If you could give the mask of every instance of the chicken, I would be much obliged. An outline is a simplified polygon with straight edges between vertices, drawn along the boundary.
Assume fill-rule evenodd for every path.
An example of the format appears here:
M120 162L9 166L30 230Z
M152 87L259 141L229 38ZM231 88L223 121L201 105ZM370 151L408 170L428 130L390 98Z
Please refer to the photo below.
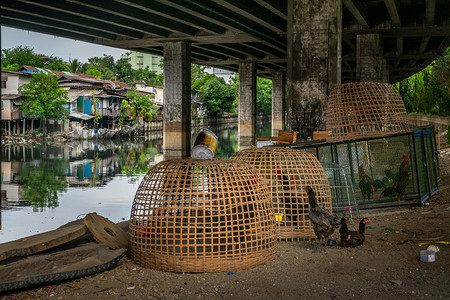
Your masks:
M341 241L340 246L345 247L356 247L362 245L365 240L365 226L370 222L370 218L363 218L360 222L358 231L349 231L346 223L346 219L342 218L340 222L341 223L341 227L339 231L340 233L340 237Z
M332 235L334 231L340 224L339 218L333 216L331 212L322 207L318 206L314 190L310 186L306 186L306 191L308 195L309 203L310 207L309 212L309 218L311 222L314 231L320 243L323 237L325 239Z
M408 156L404 155L406 156L403 156L403 160L399 168L398 175L398 176L394 183L392 187L387 188L382 192L382 196L396 195L398 203L400 204L401 197L402 197L405 191L407 186L409 183L409 174L410 165Z
M365 165L361 164L358 169L359 177L360 178L359 187L361 191L364 200L365 199L369 200L372 198L372 194L377 190L385 187L385 185L382 180L376 179L378 180L375 180L366 174L363 167Z

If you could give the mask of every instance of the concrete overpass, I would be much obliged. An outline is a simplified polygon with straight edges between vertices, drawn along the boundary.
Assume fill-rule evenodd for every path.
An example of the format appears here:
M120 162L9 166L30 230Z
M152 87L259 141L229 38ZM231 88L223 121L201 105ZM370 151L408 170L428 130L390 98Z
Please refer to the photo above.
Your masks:
M189 117L190 62L232 70L240 73L239 129L242 146L254 143L254 117L256 93L255 75L273 78L273 123L274 133L285 126L289 129L299 131L305 137L313 129L323 128L327 93L337 84L353 81L372 81L397 82L424 68L450 45L450 0L230 0L129 0L68 0L64 1L42 0L1 0L1 25L39 32L99 44L164 56L164 69L166 81L165 149L173 149L174 156L187 156L190 146L190 128L186 125ZM285 83L287 83L287 108L286 121L283 104Z

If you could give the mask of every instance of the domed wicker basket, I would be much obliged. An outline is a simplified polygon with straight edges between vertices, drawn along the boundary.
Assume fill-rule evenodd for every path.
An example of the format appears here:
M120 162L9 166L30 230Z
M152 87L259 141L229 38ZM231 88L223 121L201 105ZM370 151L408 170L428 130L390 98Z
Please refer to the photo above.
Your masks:
M129 252L132 260L141 266L167 271L182 272L211 272L237 270L253 267L273 259L276 253L276 242L274 213L269 191L253 166L232 160L218 158L210 160L189 158L164 161L153 167L144 178L137 191L132 207L130 225Z
M381 137L397 133L409 132L409 128L406 118L407 115L405 106L400 94L393 86L387 83L369 82L355 82L340 85L333 89L330 94L328 101L326 117L327 141L332 142L377 137Z
M313 154L304 151L278 147L261 147L263 148L247 149L243 150L236 153L231 156L232 159L243 161L255 166L261 175L265 180L271 191L278 228L277 233L279 239L292 240L308 240L316 238L310 223L309 216L309 202L306 191L306 186L311 186L315 192L318 204L323 207L331 211L332 209L332 203L330 185L323 167Z

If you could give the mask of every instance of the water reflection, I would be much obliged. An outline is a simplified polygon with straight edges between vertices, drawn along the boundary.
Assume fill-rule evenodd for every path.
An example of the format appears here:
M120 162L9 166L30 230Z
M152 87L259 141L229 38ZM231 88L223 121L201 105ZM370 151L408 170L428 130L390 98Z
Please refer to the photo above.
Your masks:
M162 133L151 139L83 141L76 141L69 143L51 143L36 145L4 146L1 150L1 187L2 193L0 227L0 243L54 229L90 212L96 212L115 222L128 219L135 193L141 180L150 168L163 159L162 150ZM238 143L237 126L209 127L218 136L218 146L215 156L226 158L237 151ZM260 127L256 136L270 135L270 123ZM201 129L193 129L193 136Z

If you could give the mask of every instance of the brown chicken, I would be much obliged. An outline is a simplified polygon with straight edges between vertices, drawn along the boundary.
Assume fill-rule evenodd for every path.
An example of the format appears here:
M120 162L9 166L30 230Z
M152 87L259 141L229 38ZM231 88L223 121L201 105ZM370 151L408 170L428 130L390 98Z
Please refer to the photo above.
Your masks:
M339 218L333 216L331 212L322 207L317 204L317 202L314 190L309 186L307 186L306 189L308 196L310 208L309 213L309 218L311 222L314 231L320 242L323 237L325 239L329 237L340 224Z
M346 223L346 219L342 218L340 222L341 223L340 234L341 241L340 246L345 247L356 247L362 245L365 240L365 226L370 222L370 218L363 218L360 222L358 231L349 231Z
M403 156L403 160L399 168L398 176L392 187L388 187L382 192L382 196L396 195L398 203L400 204L401 197L402 197L405 191L407 186L409 183L409 174L410 165L408 156L404 155L406 156Z

